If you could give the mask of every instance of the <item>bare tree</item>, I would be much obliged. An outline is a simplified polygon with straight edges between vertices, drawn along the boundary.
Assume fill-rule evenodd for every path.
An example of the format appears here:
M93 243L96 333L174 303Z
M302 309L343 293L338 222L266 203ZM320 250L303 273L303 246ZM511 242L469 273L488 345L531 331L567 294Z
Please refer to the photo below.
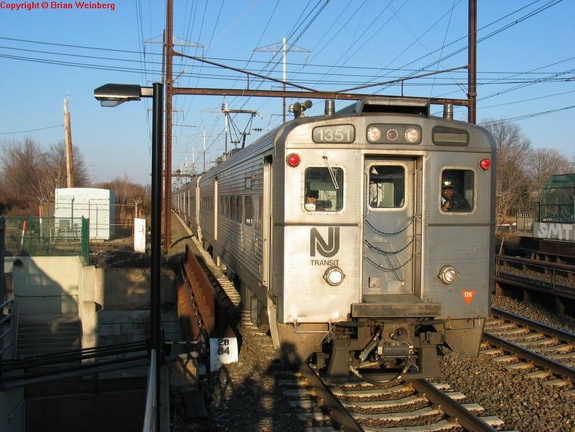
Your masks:
M52 180L57 188L64 188L67 184L66 153L65 142L63 141L51 146L47 155L49 174ZM89 185L89 175L82 156L78 148L75 145L73 149L74 155L73 159L74 163L75 187L85 187Z
M2 180L5 191L8 193L9 207L15 211L31 208L31 203L38 203L42 198L41 194L38 190L38 184L42 181L46 162L46 157L37 144L27 137L23 143L15 141L4 142L2 146L2 153L0 157Z
M121 204L132 204L134 199L140 199L144 201L149 201L149 188L133 183L129 176L125 175L123 177L114 179L110 182L101 183L97 186L104 188L109 189L114 191L116 198L116 203Z
M60 187L65 187L66 165L64 142L52 146L48 152L43 151L32 139L26 138L23 142L14 140L3 142L0 157L0 189L4 191L3 203L4 209L9 209L12 214L36 214L38 203L53 201L55 188ZM76 148L74 162L77 186L87 185L88 174L82 158Z
M498 222L503 222L506 218L529 205L530 199L530 182L526 167L531 150L531 145L529 140L523 136L518 125L505 120L499 121L489 120L481 124L490 131L494 138L497 146L497 175L496 198L496 214Z
M1 182L0 183L0 215L4 215L5 214L10 210L11 206L10 198L8 190L6 186Z
M533 190L533 195L537 201L539 193L542 188L552 175L561 174L570 174L575 172L575 162L570 160L556 149L539 148L532 150L531 155L526 162L527 174L530 180Z
M522 133L518 125L505 120L487 120L482 125L490 131L496 141L497 149L497 166L496 207L497 220L500 222L522 210L536 210L540 190L551 176L557 174L575 173L575 161L571 161L557 150L544 148L533 149L529 140Z
M122 205L122 209L135 209L137 203L138 207L138 213L136 216L133 212L128 216L124 210L119 210L124 213L123 217L133 218L134 216L139 217L143 214L147 216L150 212L151 202L151 192L149 186L148 187L133 183L127 174L124 177L115 179L110 182L102 183L97 186L114 191L116 204Z

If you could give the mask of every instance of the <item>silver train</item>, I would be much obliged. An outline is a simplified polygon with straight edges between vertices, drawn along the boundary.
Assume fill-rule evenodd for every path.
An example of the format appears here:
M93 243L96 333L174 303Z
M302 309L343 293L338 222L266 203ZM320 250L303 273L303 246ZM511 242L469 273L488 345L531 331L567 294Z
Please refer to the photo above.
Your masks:
M360 101L335 113L333 101L327 101L324 115L312 117L300 115L242 149L173 193L173 205L214 259L236 283L253 322L263 331L268 331L283 358L290 362L311 362L329 379L338 380L353 374L368 381L441 376L437 359L443 345L465 357L477 356L485 319L490 313L490 297L494 281L495 223L495 143L483 128L451 119L452 106L445 106L443 117L430 116L430 101L412 98L380 98Z

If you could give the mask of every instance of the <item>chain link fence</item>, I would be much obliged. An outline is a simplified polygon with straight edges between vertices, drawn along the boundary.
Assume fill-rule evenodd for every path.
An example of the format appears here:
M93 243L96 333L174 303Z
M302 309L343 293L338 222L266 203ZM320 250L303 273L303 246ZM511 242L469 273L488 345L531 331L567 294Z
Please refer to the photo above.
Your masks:
M129 237L133 235L134 223L134 217L149 219L148 211L144 208L135 204L100 204L72 203L67 211L63 212L77 218L82 214L90 219L90 241L99 238L101 233L109 233L109 240L114 240ZM39 216L54 216L58 214L55 203L42 203L39 208ZM61 218L64 225L67 218ZM63 206L60 203L60 215ZM147 220L147 226L149 226L149 220Z
M126 244L133 244L134 216L138 211L135 205L114 205L113 217L111 220L99 221L97 217L88 218L84 217L62 217L48 216L26 217L4 217L5 223L4 233L5 237L5 256L22 256L83 255L89 263L90 247L102 246L114 241L124 239ZM39 215L54 215L54 203L41 205ZM105 237L101 237L103 232Z
M64 223L56 217L5 217L5 236L5 256L25 256L80 255L89 258L89 220L85 218L69 219Z

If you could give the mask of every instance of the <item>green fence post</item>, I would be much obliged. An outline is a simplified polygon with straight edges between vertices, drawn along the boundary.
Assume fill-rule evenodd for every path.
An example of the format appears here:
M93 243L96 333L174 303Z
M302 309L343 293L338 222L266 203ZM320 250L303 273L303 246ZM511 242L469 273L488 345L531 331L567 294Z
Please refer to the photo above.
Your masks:
M82 237L81 241L82 247L82 255L86 261L86 265L90 263L89 256L89 219L82 216L82 227L81 229L82 233L81 237Z

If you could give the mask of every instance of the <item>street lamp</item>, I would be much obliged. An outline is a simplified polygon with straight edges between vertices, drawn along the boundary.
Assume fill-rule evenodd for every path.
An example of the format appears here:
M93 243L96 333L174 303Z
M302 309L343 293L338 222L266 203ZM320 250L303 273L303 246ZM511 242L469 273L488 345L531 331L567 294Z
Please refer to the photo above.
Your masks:
M126 101L139 101L141 97L154 97L154 87L142 87L138 85L122 84L106 84L94 90L94 97L101 102L101 106L106 107L114 107ZM157 85L162 87L162 83Z
M151 233L151 276L150 299L150 336L151 352L155 352L156 368L156 417L158 429L160 425L160 360L159 356L161 344L161 317L160 313L161 295L160 285L161 281L161 221L162 187L162 161L163 127L163 84L154 82L153 87L142 87L138 85L120 84L106 84L94 90L94 97L105 107L114 107L124 102L131 101L138 101L143 97L153 97L152 150L152 185L151 192L152 196Z

